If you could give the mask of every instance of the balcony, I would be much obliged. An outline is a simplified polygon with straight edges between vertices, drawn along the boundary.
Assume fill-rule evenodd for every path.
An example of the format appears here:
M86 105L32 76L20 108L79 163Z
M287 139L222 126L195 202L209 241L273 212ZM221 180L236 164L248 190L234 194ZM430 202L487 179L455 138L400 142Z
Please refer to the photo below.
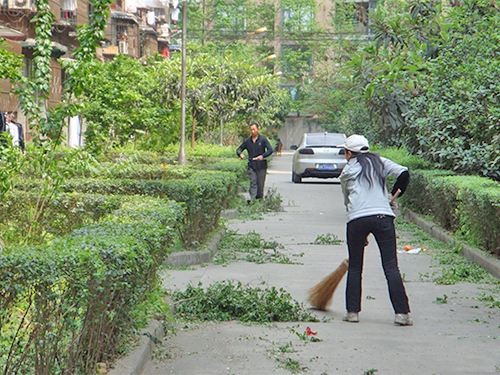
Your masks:
M60 17L59 23L61 24L74 26L75 24L76 26L77 18L77 0L62 0L61 2Z

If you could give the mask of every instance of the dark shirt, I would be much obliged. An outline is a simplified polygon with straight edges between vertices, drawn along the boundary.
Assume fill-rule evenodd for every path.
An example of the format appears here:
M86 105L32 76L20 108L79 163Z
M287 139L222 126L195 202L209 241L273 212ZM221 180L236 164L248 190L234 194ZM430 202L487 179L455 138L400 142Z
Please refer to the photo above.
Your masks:
M248 153L248 166L255 170L267 169L267 160L251 160L255 157L262 155L265 159L273 153L273 149L268 140L263 136L259 134L254 143L251 137L247 138L238 148L236 151L238 158L245 149Z

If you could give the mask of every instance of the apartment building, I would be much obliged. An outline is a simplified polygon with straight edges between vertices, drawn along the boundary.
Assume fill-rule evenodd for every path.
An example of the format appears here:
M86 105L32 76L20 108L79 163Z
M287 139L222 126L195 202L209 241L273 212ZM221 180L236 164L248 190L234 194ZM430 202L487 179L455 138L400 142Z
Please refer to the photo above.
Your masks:
M179 0L116 0L111 6L111 14L105 30L105 39L95 53L102 59L111 59L121 53L137 58L149 56L159 52L164 56L168 56L173 33L171 25L177 23L179 12ZM72 58L72 53L78 45L76 27L88 23L92 8L88 0L49 0L50 7L55 19L52 30L51 80L48 101L49 109L61 101L63 90L64 73L59 62L60 57ZM28 76L32 75L32 65L35 42L35 25L31 21L36 12L35 0L0 0L0 38L5 40L10 51L22 55L24 62L24 74ZM25 139L29 139L29 121L21 111L18 98L12 93L11 83L6 80L0 80L0 111L14 113L17 117L17 121L24 125ZM68 119L68 143L74 147L82 144L82 129L79 118Z

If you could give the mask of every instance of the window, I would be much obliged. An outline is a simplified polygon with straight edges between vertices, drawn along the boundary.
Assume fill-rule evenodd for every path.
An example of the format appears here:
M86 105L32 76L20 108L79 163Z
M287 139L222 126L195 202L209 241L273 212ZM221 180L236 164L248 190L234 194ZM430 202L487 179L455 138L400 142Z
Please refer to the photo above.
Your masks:
M24 77L29 78L33 77L33 63L31 58L24 58L23 73Z
M120 41L126 41L128 38L128 32L127 34L128 29L127 25L121 24L115 24L114 31L112 35L112 44L116 46L118 46Z
M77 1L75 0L62 0L61 3L61 14L60 16L61 20L73 25L76 24L77 12Z

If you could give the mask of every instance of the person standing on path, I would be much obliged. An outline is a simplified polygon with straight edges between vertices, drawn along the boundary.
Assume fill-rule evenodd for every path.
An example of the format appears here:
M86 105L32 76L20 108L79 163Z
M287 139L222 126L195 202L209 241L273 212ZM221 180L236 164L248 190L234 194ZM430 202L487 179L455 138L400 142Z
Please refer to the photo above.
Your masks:
M369 152L369 144L366 138L360 135L353 135L348 137L343 145L337 146L345 148L345 157L348 161L340 177L342 190L347 213L347 241L349 256L349 263L346 290L346 305L347 313L343 320L349 322L359 322L359 313L361 309L361 286L364 251L367 236L373 233L380 251L383 268L388 285L390 299L395 312L395 325L408 326L413 324L411 319L408 299L398 265L396 249L396 237L394 223L395 215L391 208L391 204L396 198L404 193L408 185L410 176L408 169L376 154ZM386 189L386 179L389 176L397 177L389 198Z
M250 187L249 191L251 200L262 199L264 194L264 187L267 170L267 158L273 153L273 149L267 138L259 134L259 125L253 121L249 126L251 135L237 148L236 153L240 159L245 159L244 150L247 150L248 156L248 172L250 179Z

